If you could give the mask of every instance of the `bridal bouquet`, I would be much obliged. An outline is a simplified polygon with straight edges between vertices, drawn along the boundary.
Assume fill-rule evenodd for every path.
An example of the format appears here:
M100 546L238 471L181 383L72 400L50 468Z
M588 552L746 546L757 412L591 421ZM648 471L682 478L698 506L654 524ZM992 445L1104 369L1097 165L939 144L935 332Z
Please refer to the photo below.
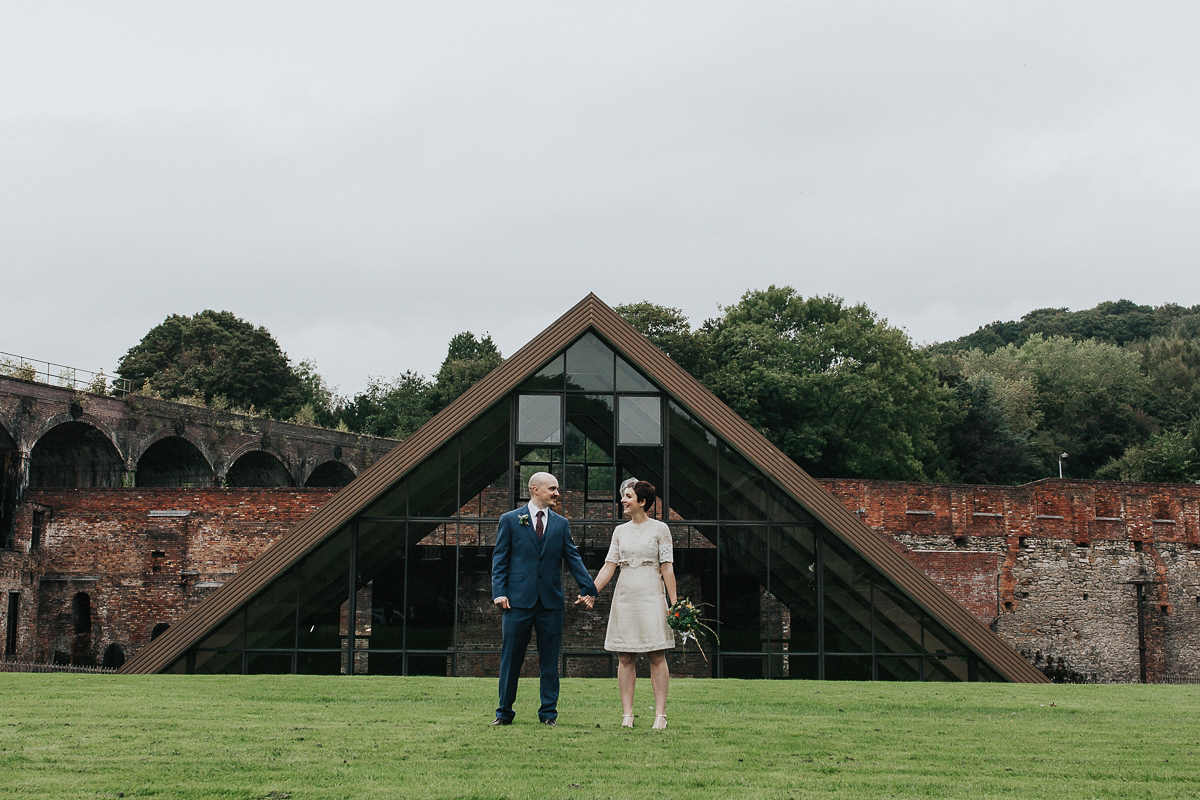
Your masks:
M681 632L684 648L689 639L694 640L702 656L707 664L707 658L700 643L698 634L702 632L707 634L719 643L717 636L713 630L702 620L698 607L687 598L681 598L668 608L667 619L670 628Z

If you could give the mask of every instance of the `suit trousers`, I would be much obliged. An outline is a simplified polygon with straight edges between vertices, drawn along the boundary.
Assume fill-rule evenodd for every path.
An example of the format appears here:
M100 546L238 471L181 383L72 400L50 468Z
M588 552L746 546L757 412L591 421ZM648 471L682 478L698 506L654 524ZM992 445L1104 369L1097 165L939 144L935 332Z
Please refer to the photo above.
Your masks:
M532 631L536 630L540 672L540 706L538 712L539 720L556 720L559 689L558 661L562 645L565 608L547 608L540 604L530 608L512 608L502 613L502 644L499 680L499 706L496 711L496 717L509 722L514 718L513 704L516 697L518 682Z

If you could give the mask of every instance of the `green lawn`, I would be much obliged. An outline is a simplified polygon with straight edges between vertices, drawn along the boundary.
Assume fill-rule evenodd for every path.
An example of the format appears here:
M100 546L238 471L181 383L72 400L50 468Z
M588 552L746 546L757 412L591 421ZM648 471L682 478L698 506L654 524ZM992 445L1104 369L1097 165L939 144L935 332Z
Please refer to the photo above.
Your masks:
M1195 798L1200 795L1200 686L1088 686L770 682L677 680L672 687L668 731L653 731L648 681L639 681L638 728L621 730L615 680L564 680L558 728L536 725L536 682L523 681L512 727L491 728L496 682L482 679L272 676L248 677L117 676L0 674L0 797L75 798L506 798L793 798L820 797Z

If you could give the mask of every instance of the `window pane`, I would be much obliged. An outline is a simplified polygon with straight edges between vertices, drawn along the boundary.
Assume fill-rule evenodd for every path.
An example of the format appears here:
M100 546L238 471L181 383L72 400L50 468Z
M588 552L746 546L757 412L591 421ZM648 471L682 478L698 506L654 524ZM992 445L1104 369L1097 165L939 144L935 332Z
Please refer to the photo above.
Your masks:
M468 516L497 517L509 509L510 468L509 459L509 403L505 400L469 426L461 435L462 495L465 500L461 513Z
M871 571L864 561L833 535L826 532L822 539L822 554L824 597L824 644L826 652L872 653L871 622Z
M345 652L298 652L297 657L297 673L311 675L331 675L344 674Z
M491 590L491 546L459 546L457 622L458 635L457 646L460 650L497 650L501 647L500 629L501 613L492 605ZM496 523L490 523L489 539L494 543ZM572 595L569 577L564 585L568 595ZM464 665L460 659L459 666L459 675L464 675Z
M770 504L769 493L770 482L742 456L724 444L721 448L720 483L720 515L722 519L744 521L767 521Z
M818 629L815 535L811 528L794 526L772 528L771 541L771 592L782 602L781 617L782 650L787 652L814 653L818 650ZM777 644L772 650L781 650Z
M663 474L664 450L663 446L620 446L617 450L617 470L618 484L631 477L647 481L654 485L659 496L652 510L647 509L651 517L661 518L665 516L661 499L664 483Z
M246 605L247 625L247 649L295 648L296 638L297 582L294 571L289 572L262 591Z
M761 652L764 648L764 628L766 624L766 611L763 600L768 596L768 570L769 554L766 541L767 529L726 526L721 528L718 542L720 554L720 585L719 634L722 652L739 651Z
M300 589L299 625L298 638L300 648L337 649L344 646L343 638L346 633L350 578L349 571L349 557L351 545L351 530L347 525L302 561L295 569Z
M876 659L876 679L886 681L913 681L921 679L921 667L919 658L902 658L880 657Z
M292 653L250 653L247 657L246 674L291 674L294 670Z
M923 646L926 653L939 654L952 654L963 655L967 654L967 648L938 623L927 614L923 616L924 634Z
M386 492L382 497L363 512L363 516L374 517L403 517L407 515L408 481L401 481Z
M825 657L825 680L872 680L872 657L868 655L862 656L829 655Z
M518 442L525 444L562 444L561 397L556 395L520 395L518 402Z
M690 599L699 609L701 616L709 627L717 629L718 582L716 538L717 526L672 525L674 569L679 597ZM693 641L685 647L677 647L672 653L671 674L689 677L715 677L715 654L718 649L716 641L702 635L701 644L710 661L706 662Z
M613 399L611 395L567 395L566 400L567 430L566 456L568 464L566 476L562 482L563 496L561 512L572 518L613 519L615 512L615 478L613 452L614 426Z
M520 390L540 390L561 391L564 387L564 356L559 354L533 376L520 386Z
M359 522L356 584L359 600L370 613L370 622L365 632L370 649L397 649L403 646L405 567L405 540L406 522L379 523Z
M623 391L644 392L653 392L658 390L655 386L623 358L616 356L616 389L619 393Z
M566 351L567 388L588 391L612 391L614 387L614 352L593 334L588 332Z
M194 674L200 675L209 674L241 674L243 670L243 651L212 651L196 650L194 656Z
M926 656L924 660L925 671L924 680L929 681L968 681L968 658L958 656Z
M619 445L658 445L662 444L661 421L661 402L659 396L619 396Z
M414 522L409 529L414 538L424 532L428 533L411 549L406 604L406 648L411 649L449 649L453 647L453 630L455 611L456 557L455 546L442 544L448 539L452 539L453 525L440 525L431 530ZM446 674L437 671L416 674Z
M241 608L234 615L198 643L197 647L208 649L218 649L227 648L242 649L244 645L245 617L245 609Z
M669 479L671 511L684 519L697 520L717 520L717 484L718 446L716 437L674 402L669 405L670 471Z
M458 438L452 440L418 466L408 477L409 493L409 517L450 517L456 514L459 507L458 498Z
M921 651L921 637L920 610L915 603L906 597L897 588L887 583L881 582L876 585L874 593L876 650L882 653L917 653Z

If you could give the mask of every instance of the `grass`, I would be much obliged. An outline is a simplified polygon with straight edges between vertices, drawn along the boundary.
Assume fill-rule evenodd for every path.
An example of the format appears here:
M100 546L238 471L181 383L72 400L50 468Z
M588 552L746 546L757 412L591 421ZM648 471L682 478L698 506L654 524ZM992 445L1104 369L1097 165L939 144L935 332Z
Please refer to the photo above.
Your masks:
M275 676L217 677L0 674L0 797L37 798L455 798L915 798L1196 798L1200 792L1200 686L1057 686L677 680L671 688L670 730L653 732L648 681L639 681L638 728L621 730L615 680L564 680L559 725L553 729L536 724L536 683L523 680L513 726L491 728L496 683L483 679Z

